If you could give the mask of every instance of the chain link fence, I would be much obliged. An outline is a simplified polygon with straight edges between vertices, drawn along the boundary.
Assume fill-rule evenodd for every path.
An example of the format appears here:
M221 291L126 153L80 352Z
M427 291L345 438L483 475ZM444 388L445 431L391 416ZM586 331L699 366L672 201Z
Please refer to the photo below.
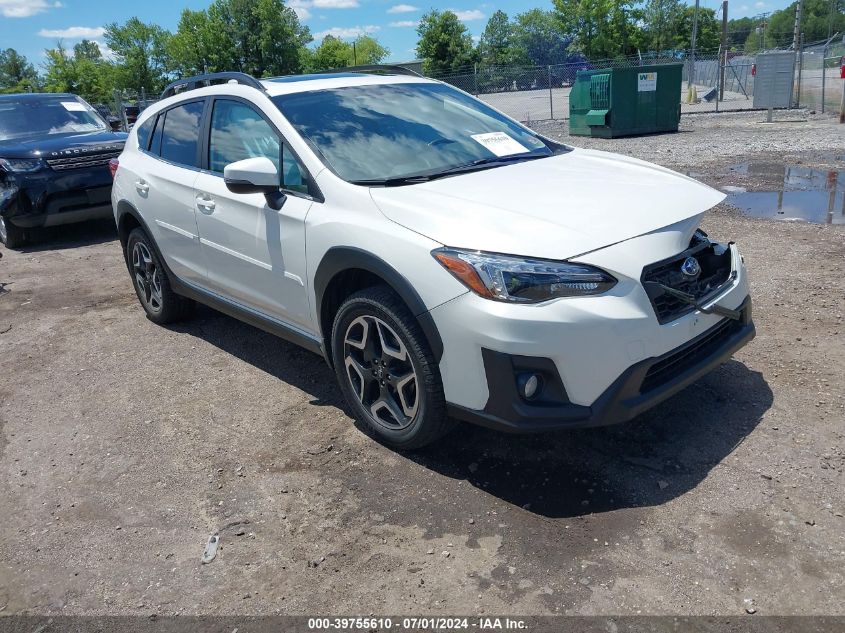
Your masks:
M804 46L799 57L800 70L796 79L797 93L796 99L800 106L819 112L827 112L838 111L842 93L842 87L840 75L840 63L845 52L845 43L840 39L834 42L832 38L825 41Z
M683 78L679 96L682 113L753 110L755 55L733 52L695 53L694 57L687 51L676 51L669 55L651 54L620 59L581 61L550 66L468 67L452 73L431 75L478 97L504 113L523 122L569 118L569 94L578 71L582 70L683 63ZM828 42L805 46L796 65L796 85L794 93L798 106L818 111L829 111L838 106L841 90L838 61L845 52L843 43L832 44Z

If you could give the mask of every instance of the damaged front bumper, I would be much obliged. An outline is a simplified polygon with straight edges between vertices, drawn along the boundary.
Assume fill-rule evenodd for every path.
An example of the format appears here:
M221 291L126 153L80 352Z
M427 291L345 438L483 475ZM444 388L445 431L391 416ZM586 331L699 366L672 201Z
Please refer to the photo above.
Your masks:
M70 172L57 172L49 168L33 173L0 173L0 214L8 222L22 228L33 228L66 224L111 216L111 205L110 198L112 181L107 167L98 166L94 168L74 170Z

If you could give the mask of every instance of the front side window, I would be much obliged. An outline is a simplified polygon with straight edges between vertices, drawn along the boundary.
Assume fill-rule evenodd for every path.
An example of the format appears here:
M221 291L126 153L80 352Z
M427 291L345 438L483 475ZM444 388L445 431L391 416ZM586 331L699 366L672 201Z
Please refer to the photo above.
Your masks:
M258 157L265 157L272 160L278 171L280 154L280 141L278 136L268 123L252 108L240 102L216 99L212 113L209 149L209 168L212 172L223 173L225 166L238 161Z
M274 96L273 101L287 119L321 156L326 164L347 181L372 181L432 174L503 157L523 156L534 158L552 155L559 150L532 132L475 99L445 84L433 83L401 83L384 85L355 86Z
M72 96L62 96L50 97L46 96L42 98L6 99L0 100L0 141L24 137L63 134L73 134L108 130L109 128L104 119L88 104Z
M200 125L204 105L202 101L188 103L169 109L166 113L162 132L160 156L164 159L182 165L193 167L197 166L197 153Z
M231 163L255 157L267 157L279 170L281 141L278 135L266 120L251 107L241 102L217 99L212 112L208 159L210 172L223 173L225 166ZM281 152L281 181L285 189L302 193L308 193L308 186L306 173L287 146L283 146Z

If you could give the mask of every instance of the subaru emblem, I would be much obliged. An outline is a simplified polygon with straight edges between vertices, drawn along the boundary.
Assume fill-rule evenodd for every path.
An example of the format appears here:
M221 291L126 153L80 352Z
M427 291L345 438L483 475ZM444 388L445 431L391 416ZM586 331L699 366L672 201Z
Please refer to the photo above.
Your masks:
M698 260L694 257L687 257L681 266L681 271L683 275L689 278L695 278L699 276L701 272L701 268Z

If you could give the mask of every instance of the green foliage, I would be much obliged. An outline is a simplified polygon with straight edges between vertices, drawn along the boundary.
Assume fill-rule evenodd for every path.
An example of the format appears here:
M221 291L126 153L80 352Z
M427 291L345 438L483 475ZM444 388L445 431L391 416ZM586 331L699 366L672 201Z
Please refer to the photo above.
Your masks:
M530 63L526 53L517 41L514 25L510 21L506 13L500 10L495 12L489 20L479 42L478 51L478 58L482 65L487 67L494 66L523 65Z
M465 25L460 21L455 13L447 11L432 10L421 18L417 31L419 38L417 46L417 54L423 61L423 69L427 74L452 72L475 63L475 55L471 36Z
M676 34L683 18L684 6L680 0L646 0L643 11L643 41L646 49L659 52L676 48ZM687 48L689 44L680 47Z
M15 49L10 48L0 51L0 93L13 93L35 91L40 88L40 81L36 69L24 56L19 54Z
M308 62L305 67L305 71L317 71L359 65L378 64L389 55L389 50L381 45L375 38L367 35L361 35L353 42L348 42L328 34L312 53Z
M552 0L563 33L573 34L575 46L589 58L594 59L612 58L632 54L636 52L642 36L638 23L641 17L633 0Z
M538 9L533 9L516 16L514 23L512 27L514 44L531 64L542 66L564 63L567 59L572 38L563 31L554 13Z
M106 26L105 39L108 46L113 52L118 63L116 87L120 89L144 90L149 94L153 94L161 90L166 83L166 75L168 68L167 48L171 34L158 25L144 23L138 17L132 17L122 25L111 23Z
M99 47L95 42L84 40L74 46L73 55L69 54L62 42L58 42L55 48L45 50L45 67L44 88L50 92L66 92L78 94L88 101L96 103L110 103L113 97L113 90L117 80L118 68L113 64L103 59Z
M809 43L824 40L836 33L845 32L845 11L841 0L835 3L830 0L804 0L801 29L804 34L804 43ZM793 41L793 31L797 2L793 2L786 8L771 15L765 30L765 48L789 46Z

